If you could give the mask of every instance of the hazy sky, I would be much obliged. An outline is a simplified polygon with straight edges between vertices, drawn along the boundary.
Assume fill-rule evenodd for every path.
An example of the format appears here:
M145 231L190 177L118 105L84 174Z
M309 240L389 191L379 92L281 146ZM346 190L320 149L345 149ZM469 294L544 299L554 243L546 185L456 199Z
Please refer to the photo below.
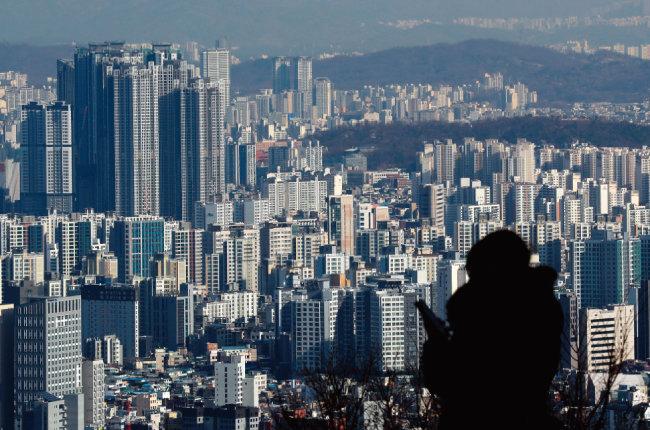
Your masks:
M252 55L282 49L293 51L328 50L375 49L391 42L398 44L412 44L435 42L441 37L426 32L424 28L412 30L400 30L381 24L401 20L426 20L448 24L454 16L521 17L591 15L595 7L612 4L606 0L539 0L535 2L523 2L519 0L329 0L238 0L226 1L202 0L0 0L0 41L39 44L66 43L75 42L84 44L90 40L167 41L182 42L192 40L211 45L213 40L222 35L228 36L236 46L240 46L243 54ZM617 2L624 9L649 0Z

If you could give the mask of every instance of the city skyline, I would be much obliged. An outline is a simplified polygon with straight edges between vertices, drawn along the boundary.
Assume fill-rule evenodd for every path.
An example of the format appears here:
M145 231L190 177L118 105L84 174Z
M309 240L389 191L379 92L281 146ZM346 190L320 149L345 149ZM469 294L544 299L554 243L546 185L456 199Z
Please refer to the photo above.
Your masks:
M549 415L567 424L604 415L615 424L645 423L650 355L650 154L644 133L630 134L635 146L598 145L564 130L554 142L526 137L522 125L492 137L471 136L474 125L532 124L536 118L565 124L591 115L590 125L648 128L650 105L647 100L622 104L586 102L569 106L542 106L546 90L511 78L500 70L483 70L479 79L457 84L393 83L344 88L313 72L314 58L288 53L270 58L266 72L270 86L246 95L232 91L234 51L230 40L221 39L205 50L173 43L132 44L112 41L77 46L72 57L56 61L56 79L42 89L30 86L27 75L13 71L0 72L0 371L0 426L20 429L145 428L183 427L204 429L336 426L421 428L439 423L436 391L421 377L431 363L421 361L431 339L431 320L414 306L420 301L453 327L456 308L446 305L478 288L482 300L466 318L494 336L493 345L517 342L526 348L546 335L531 329L529 338L523 315L538 315L542 304L526 302L546 280L519 283L515 276L525 273L549 279L545 298L558 307L550 322L565 334L557 342L560 364L549 393ZM481 257L513 272L482 281L471 252L504 230L517 233L526 262L502 261L503 254ZM501 358L493 353L510 375L492 374L495 394L541 377L526 352ZM420 125L460 124L469 126L460 138L438 139ZM482 367L479 356L458 356L464 376L496 369ZM495 404L504 426L519 413L507 412L513 404L533 407L533 399ZM576 400L566 394L584 380L593 385L594 397ZM518 333L519 339L499 338L496 332ZM402 130L385 141L381 130ZM595 412L573 417L576 407ZM482 395L478 388L466 387L467 395ZM603 372L613 379L603 387Z

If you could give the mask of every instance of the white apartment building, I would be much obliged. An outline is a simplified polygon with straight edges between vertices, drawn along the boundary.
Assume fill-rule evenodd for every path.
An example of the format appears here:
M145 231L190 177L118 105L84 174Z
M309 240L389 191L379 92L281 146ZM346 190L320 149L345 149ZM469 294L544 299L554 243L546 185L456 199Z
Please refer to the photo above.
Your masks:
M404 322L404 297L398 289L372 290L370 297L370 338L371 352L379 360L378 364L382 370L400 370L404 368L405 342L404 335L405 331Z
M224 361L215 363L215 405L218 406L233 404L241 405L243 400L243 382L245 375L245 357L241 355L236 354L224 357Z
M635 311L633 305L613 305L604 309L586 308L581 309L579 336L578 341L581 345L580 350L582 363L589 372L608 372L613 365L617 365L623 361L634 359L635 342L634 327Z

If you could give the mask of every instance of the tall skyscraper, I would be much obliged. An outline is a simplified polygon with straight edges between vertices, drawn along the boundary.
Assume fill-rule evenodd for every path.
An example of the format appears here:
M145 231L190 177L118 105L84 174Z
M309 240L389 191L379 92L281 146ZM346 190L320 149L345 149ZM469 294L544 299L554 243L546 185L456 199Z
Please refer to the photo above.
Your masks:
M180 101L181 126L180 165L181 178L180 185L182 198L180 208L183 213L175 214L184 220L191 221L194 215L194 206L197 201L214 201L216 195L224 193L226 188L225 168L224 109L220 95L220 90L213 84L198 80L190 87L181 90Z
M238 177L238 184L243 185L254 190L256 183L256 148L255 144L243 144L241 145L237 145L238 153L237 162L238 160L238 168L236 173Z
M434 149L435 169L436 173L435 177L437 182L441 183L450 182L454 182L456 176L455 176L457 152L457 148L455 143L454 143L449 139L444 143L440 142L436 142Z
M334 244L342 252L353 256L355 252L355 234L354 211L354 196L350 195L343 195L341 196L330 196L328 199L328 231L330 244Z
M518 223L531 222L535 221L535 202L539 193L540 185L529 183L515 183L511 189L510 198L506 203L506 221L508 224L512 222Z
M314 78L314 100L317 111L317 118L326 118L332 115L332 85L330 79L321 77L321 78Z
M312 59L309 57L296 57L294 61L295 63L294 67L295 71L294 73L296 81L296 88L300 95L300 98L302 102L302 118L312 118L313 93L312 86L313 86L312 73Z
M40 393L45 392L60 398L69 394L80 394L82 385L81 380L82 343L81 336L81 296L69 296L65 297L35 299L15 307L15 344L14 348L15 368L15 392L16 420L20 422L27 403L37 398Z
M309 57L274 57L272 74L274 94L279 95L283 92L287 91L296 93L297 99L299 106L292 109L301 116L311 118L313 93L312 84L312 59Z
M108 73L116 63L132 61L131 53L123 48L124 43L108 42L101 44L89 44L88 48L77 48L74 55L74 63L73 146L75 155L74 174L74 186L76 197L76 209L93 208L98 211L115 210L115 154L113 138L114 126L114 100L112 80Z
M23 212L33 214L46 214L48 209L55 209L60 212L71 212L73 200L73 164L72 141L72 124L70 106L60 102L45 106L32 102L22 108L21 137L22 165L21 174L21 200Z
M395 288L370 291L369 313L370 323L370 341L372 350L376 350L377 367L382 370L400 370L404 368L404 343L405 339L404 314L406 305L404 301L404 296Z
M515 146L515 153L512 159L512 166L511 177L518 177L518 182L535 183L535 154L534 152L535 144L520 138Z
M295 80L295 90L302 92L307 92L311 93L312 89L312 61L311 57L303 57L296 57L293 59L294 63L293 68L293 77Z
M273 94L279 94L283 91L287 91L295 89L292 85L292 59L288 57L275 57L273 60L272 79L273 85Z
M159 189L163 190L160 195L160 215L177 219L182 219L182 180L183 174L182 165L183 145L179 145L182 131L181 93L195 77L196 71L184 61L178 60L176 56L167 51L159 52L161 58L158 63L163 65L159 72L160 76L158 80L158 94L159 170Z
M117 213L123 216L158 215L160 211L159 198L159 142L158 119L158 82L160 66L154 66L147 68L134 66L113 72L115 125L114 135L115 149L115 206Z
M69 60L57 60L57 100L65 103L71 106L74 102L74 90L75 78L74 74L75 70L73 61Z
M217 85L222 80L223 90L224 90L222 95L225 107L226 106L230 105L230 51L224 47L220 47L215 49L202 52L202 74L203 78L208 79Z

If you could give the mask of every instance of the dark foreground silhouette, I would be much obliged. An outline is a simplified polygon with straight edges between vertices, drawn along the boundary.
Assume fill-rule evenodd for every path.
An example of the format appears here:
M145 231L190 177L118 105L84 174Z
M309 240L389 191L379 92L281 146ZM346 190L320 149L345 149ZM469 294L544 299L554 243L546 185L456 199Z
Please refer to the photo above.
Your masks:
M473 247L467 257L466 268L471 280L456 291L447 303L447 329L442 321L427 323L428 339L423 348L422 367L427 388L441 398L440 429L498 428L503 429L549 429L562 428L561 424L547 413L547 402L550 384L558 368L563 317L560 305L553 295L553 284L558 274L550 267L529 267L530 253L525 243L513 232L501 230L487 236Z

